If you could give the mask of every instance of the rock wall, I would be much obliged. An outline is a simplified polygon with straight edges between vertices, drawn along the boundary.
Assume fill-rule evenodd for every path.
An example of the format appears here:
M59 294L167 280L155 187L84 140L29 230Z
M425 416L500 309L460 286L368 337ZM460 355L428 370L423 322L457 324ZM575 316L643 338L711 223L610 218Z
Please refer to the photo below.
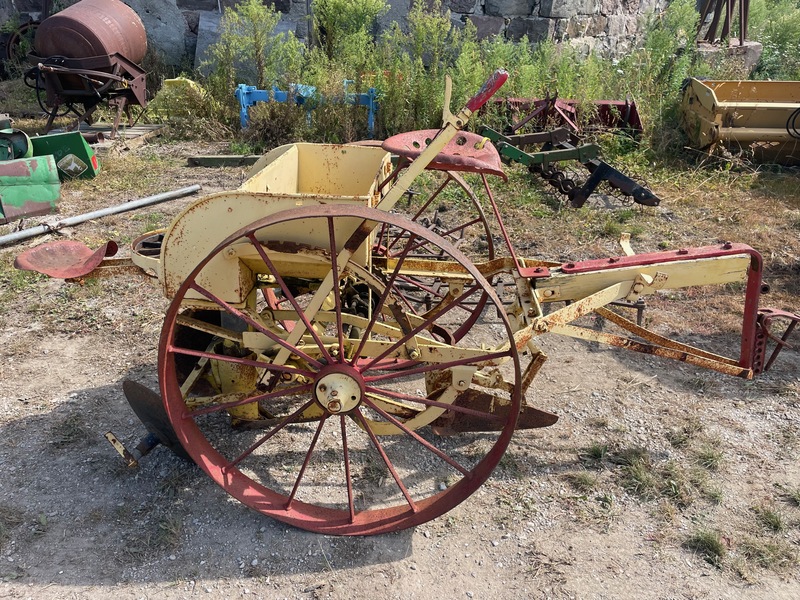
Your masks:
M594 52L607 57L623 56L640 40L645 16L666 6L668 0L443 0L443 5L451 11L451 17L455 24L462 25L468 21L476 26L480 39L499 34L516 41L526 35L532 44L547 39L573 44L584 53ZM179 68L190 66L213 39L218 16L218 7L234 6L237 0L123 0L136 11L143 20L151 47L159 51L165 63ZM293 32L299 39L307 39L309 32L306 0L265 0L282 13L280 30ZM0 0L0 18L4 21L18 12L38 18L42 3L38 0ZM413 0L389 0L392 9L380 21L385 28L394 21L403 23Z
M573 44L584 53L594 52L607 57L624 56L641 38L643 27L647 14L665 9L668 0L445 0L445 4L450 8L452 18L462 21L470 21L477 27L480 38L499 34L515 41L526 35L531 43L549 39Z

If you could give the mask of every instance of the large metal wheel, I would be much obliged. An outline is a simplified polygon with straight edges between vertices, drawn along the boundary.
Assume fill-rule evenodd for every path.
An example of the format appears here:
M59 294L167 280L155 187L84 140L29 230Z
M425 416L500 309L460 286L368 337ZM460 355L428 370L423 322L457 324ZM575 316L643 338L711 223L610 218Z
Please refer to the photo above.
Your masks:
M495 310L486 310L488 322L455 341L442 333L461 304L484 294L492 308L500 308L500 300L473 264L447 241L403 217L364 207L332 205L294 209L267 217L230 236L196 267L180 288L167 313L159 348L159 376L166 412L180 442L195 462L230 494L248 506L291 525L321 533L348 535L390 532L416 525L441 515L463 501L488 478L509 444L520 409L520 365L509 322ZM418 242L437 247L453 271L470 280L461 295L438 312L420 317L406 312L394 286ZM404 232L393 260L372 259L363 252L374 241L369 233L385 227ZM435 436L436 424L460 421L485 423L488 432ZM234 271L233 281L250 284L230 291L215 283L214 274ZM277 310L263 299L277 292L289 307ZM406 361L406 369L390 368L396 360ZM231 416L245 427L231 431ZM216 310L219 319L207 318Z
M479 200L471 185L459 173L452 171L428 171L424 188L410 195L408 202L401 202L396 210L452 244L475 263L495 259L494 241L489 224ZM394 290L407 310L416 315L422 316L441 309L460 295L464 285L455 278L445 279L432 272L428 274L400 274L394 284ZM456 341L462 338L478 320L488 301L487 294L480 294L468 301L459 303L448 334ZM394 228L385 224L375 232L373 252L376 256L397 257L403 248L409 234L404 228ZM434 261L449 259L436 244L418 238L408 252L409 258Z

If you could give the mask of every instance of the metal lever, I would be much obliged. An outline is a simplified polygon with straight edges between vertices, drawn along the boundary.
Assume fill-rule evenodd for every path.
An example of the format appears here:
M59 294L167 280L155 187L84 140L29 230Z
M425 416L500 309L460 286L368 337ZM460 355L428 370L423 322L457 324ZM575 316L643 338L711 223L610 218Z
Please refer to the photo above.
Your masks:
M126 462L128 467L134 468L139 466L138 461L154 449L160 442L156 436L151 433L141 439L137 445L133 450L128 450L113 432L109 431L103 435L107 439Z

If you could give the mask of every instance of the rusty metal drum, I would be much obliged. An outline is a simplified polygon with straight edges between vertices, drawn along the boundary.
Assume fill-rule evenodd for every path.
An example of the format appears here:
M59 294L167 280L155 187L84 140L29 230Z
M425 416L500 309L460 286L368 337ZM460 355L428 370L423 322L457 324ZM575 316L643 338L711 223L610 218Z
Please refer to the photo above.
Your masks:
M41 57L60 56L68 58L85 58L118 53L134 63L140 64L147 50L146 34L143 23L135 11L119 0L82 0L44 20L37 30L34 45L36 54Z

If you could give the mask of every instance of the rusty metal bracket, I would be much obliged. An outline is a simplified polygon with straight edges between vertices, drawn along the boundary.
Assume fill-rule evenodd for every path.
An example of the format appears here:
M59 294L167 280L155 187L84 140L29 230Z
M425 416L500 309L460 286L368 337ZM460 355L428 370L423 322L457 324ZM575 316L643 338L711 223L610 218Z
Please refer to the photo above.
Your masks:
M756 374L769 370L783 348L794 348L786 342L800 321L800 314L790 312L772 308L761 308L758 312L756 331L756 354L754 358L754 370ZM772 324L776 320L789 321L781 338L774 335L771 330ZM767 347L766 340L771 339L776 345L768 360L764 362Z

